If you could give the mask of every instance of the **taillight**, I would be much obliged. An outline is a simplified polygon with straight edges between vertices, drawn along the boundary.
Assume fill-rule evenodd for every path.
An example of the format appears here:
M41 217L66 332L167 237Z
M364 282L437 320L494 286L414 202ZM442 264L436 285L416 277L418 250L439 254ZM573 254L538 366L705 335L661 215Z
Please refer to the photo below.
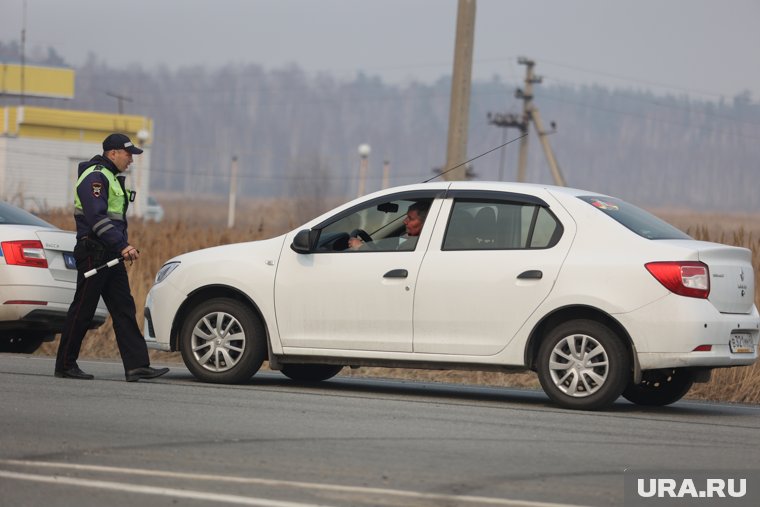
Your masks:
M710 293L709 274L708 266L701 262L688 261L680 262L672 261L670 262L652 262L645 265L646 269L664 286L673 293L685 296L706 299Z
M6 241L1 243L2 251L8 265L18 265L32 267L48 268L48 265L41 242L34 240L20 240L18 241Z

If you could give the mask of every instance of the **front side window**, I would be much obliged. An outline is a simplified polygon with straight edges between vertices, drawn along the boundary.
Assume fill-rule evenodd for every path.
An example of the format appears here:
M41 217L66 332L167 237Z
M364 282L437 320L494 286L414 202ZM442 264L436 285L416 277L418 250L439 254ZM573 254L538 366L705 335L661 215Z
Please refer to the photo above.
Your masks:
M432 198L415 198L411 195L388 201L375 201L338 217L333 221L321 227L316 252L324 252L410 251L415 249L418 237L423 229Z
M546 248L555 245L562 233L562 226L548 209L538 204L458 199L454 202L443 245L443 250L492 250Z

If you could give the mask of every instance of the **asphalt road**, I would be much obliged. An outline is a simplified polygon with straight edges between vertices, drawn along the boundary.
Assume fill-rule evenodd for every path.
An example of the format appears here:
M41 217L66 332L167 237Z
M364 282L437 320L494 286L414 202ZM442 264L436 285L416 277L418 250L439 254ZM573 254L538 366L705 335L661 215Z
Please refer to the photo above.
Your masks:
M121 363L80 361L81 368L96 375L94 382L54 378L51 357L0 355L0 504L11 506L163 506L250 505L279 507L346 506L470 506L623 505L623 471L627 468L655 470L760 469L760 407L684 402L662 409L641 409L622 401L606 412L588 413L558 409L540 392L532 391L339 377L315 386L300 385L272 372L258 375L245 385L223 386L198 383L182 365L170 365L171 373L156 380L125 383Z

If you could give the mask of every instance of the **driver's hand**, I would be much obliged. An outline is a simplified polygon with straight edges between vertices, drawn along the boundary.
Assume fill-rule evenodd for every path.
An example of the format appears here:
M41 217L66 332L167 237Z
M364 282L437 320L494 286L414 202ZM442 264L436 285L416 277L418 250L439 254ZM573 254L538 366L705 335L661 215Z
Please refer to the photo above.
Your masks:
M360 238L356 237L350 237L348 240L348 244L349 248L353 250L357 250L364 246L364 243Z

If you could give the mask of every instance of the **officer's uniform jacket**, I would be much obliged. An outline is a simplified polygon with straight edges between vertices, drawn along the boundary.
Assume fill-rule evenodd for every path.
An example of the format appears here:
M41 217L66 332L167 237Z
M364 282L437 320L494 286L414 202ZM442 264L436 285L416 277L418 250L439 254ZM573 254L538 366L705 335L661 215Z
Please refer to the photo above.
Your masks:
M87 238L100 241L108 251L120 252L129 245L128 239L126 214L132 193L124 186L124 177L109 159L99 154L89 161L80 163L78 169L79 176L75 189L75 210L74 214L77 230L77 240Z

